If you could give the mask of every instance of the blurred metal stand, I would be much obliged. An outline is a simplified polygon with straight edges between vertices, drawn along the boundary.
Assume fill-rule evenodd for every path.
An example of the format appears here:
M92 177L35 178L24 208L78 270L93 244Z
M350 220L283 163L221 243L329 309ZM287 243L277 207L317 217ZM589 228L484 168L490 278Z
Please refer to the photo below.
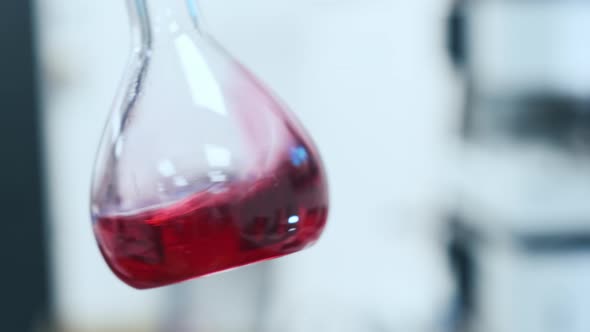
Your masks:
M0 260L2 264L0 278L0 330L25 332L42 331L48 328L50 317L50 305L43 193L41 174L41 159L37 83L37 63L33 45L34 38L33 31L31 1L0 1L0 42L2 46L0 66L0 107L2 114L0 125L0 205L2 213L2 239L0 243Z
M590 331L590 221L590 64L590 48L585 40L590 30L590 3L585 1L479 0L459 0L454 3L449 22L449 50L465 85L465 97L458 148L460 157L457 167L455 195L448 218L448 257L457 285L457 296L452 306L453 330L472 332L567 332Z

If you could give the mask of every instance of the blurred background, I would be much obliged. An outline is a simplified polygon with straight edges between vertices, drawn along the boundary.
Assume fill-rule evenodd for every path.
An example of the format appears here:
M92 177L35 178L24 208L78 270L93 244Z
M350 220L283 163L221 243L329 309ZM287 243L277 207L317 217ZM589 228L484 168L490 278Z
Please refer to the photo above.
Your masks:
M0 105L5 115L0 128L0 200L4 214L0 314L3 331L106 332L132 331L275 332L365 332L414 331L501 332L590 331L590 203L590 51L590 43L583 43L590 28L590 3L576 0L428 0L410 1L376 0L200 0L208 31L293 108L318 144L327 167L332 203L328 227L317 246L295 255L156 290L136 291L115 278L101 257L92 234L88 207L92 167L97 146L130 50L130 33L124 1L6 0L0 4L0 58Z

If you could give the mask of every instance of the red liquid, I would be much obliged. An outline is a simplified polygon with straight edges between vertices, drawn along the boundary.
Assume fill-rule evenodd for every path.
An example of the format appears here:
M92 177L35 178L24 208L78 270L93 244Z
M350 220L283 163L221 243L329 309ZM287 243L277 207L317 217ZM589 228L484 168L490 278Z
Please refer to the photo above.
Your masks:
M303 162L286 162L269 178L250 183L240 183L227 187L221 192L201 192L175 205L130 216L108 216L95 218L94 229L101 251L111 269L122 280L133 287L141 289L158 287L299 251L316 242L324 228L327 217L328 200L326 184L321 170L310 157Z

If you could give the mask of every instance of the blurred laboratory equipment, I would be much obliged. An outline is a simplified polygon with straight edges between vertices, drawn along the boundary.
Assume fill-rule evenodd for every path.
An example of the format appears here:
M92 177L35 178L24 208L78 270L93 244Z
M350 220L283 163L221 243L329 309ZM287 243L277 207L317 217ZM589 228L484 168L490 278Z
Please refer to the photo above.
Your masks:
M590 4L582 1L543 1L457 0L454 4L449 24L449 46L456 68L463 78L465 95L455 177L456 193L450 201L452 208L448 218L449 261L453 269L458 291L455 303L457 321L456 330L484 332L574 332L590 330L590 288L587 282L590 270L590 125L590 44L583 42L590 28Z

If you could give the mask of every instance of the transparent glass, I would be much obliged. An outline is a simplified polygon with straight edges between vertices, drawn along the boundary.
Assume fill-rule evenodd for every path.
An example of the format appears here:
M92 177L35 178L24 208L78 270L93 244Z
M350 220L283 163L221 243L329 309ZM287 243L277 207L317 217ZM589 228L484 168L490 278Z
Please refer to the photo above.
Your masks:
M101 251L112 271L123 281L135 288L158 287L299 251L315 243L324 229L328 210L328 190L322 162L312 139L282 103L248 71L231 57L202 29L194 0L128 0L134 39L134 51L104 133L95 166L91 198L91 209L94 231Z

